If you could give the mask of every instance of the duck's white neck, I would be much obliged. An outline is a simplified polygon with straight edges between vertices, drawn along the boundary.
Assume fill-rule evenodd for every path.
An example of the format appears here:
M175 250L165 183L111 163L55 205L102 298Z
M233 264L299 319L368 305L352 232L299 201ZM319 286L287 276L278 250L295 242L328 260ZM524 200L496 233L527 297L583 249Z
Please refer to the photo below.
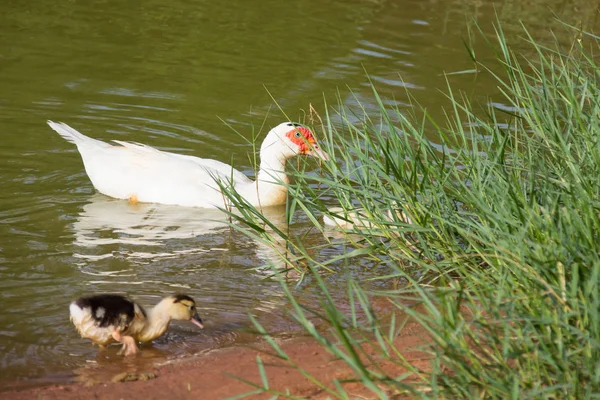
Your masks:
M266 154L261 154L261 159L260 168L257 179L259 182L268 183L277 183L281 182L288 183L289 181L285 171L286 161L287 159L283 153L268 153Z
M171 316L167 309L170 301L169 299L163 299L153 308L147 311L147 320L142 331L138 336L138 341L150 341L164 334L167 330L171 321Z
M253 205L262 207L285 204L286 199L287 189L285 185L289 183L289 179L285 172L286 159L285 155L279 152L268 152L262 151L260 167L256 181L249 187L244 190L243 196Z

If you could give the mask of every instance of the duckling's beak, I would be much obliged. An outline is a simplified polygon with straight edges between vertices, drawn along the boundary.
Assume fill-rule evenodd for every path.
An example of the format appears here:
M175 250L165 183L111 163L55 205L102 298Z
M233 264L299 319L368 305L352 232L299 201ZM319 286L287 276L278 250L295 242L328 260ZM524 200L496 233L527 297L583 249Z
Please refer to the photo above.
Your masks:
M204 327L198 313L196 312L192 317L190 321L201 329L205 328Z

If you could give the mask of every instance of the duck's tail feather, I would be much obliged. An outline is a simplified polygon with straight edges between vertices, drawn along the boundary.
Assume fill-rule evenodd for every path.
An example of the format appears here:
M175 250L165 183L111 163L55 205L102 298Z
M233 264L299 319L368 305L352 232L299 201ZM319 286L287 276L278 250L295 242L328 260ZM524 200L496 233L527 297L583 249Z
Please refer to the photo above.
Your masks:
M85 143L94 144L100 144L106 145L105 143L89 137L82 134L73 128L68 125L64 123L58 123L48 120L47 122L50 127L54 130L66 140L77 145Z

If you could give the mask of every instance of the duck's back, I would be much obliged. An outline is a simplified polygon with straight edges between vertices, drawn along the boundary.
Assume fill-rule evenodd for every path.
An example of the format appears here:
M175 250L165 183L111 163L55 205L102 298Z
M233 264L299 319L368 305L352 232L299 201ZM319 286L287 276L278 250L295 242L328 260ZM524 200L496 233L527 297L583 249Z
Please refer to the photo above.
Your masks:
M236 186L253 183L245 175L226 164L215 160L205 159L162 151L146 145L119 141L114 146L85 136L67 125L48 122L51 127L69 141L76 144L82 157L86 172L96 189L105 195L122 199L135 199L135 201L199 207L223 206L223 197L215 179L221 180L226 186L232 183Z

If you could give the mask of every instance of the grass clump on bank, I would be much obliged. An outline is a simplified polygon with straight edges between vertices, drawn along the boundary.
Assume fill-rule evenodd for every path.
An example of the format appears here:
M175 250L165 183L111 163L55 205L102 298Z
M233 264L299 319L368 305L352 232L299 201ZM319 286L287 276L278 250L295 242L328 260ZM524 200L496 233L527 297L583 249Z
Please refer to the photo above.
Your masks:
M600 215L600 71L592 54L600 49L595 43L587 50L579 39L571 48L542 46L528 37L528 58L512 53L500 31L494 44L500 64L483 72L495 75L503 96L503 111L490 107L482 111L450 91L447 120L435 122L422 110L407 115L407 110L389 109L374 90L380 114L361 117L360 122L344 108L324 117L320 141L333 158L322 166L322 176L297 175L290 189L290 210L303 210L318 230L323 231L322 216L334 204L348 210L360 209L363 226L346 233L342 243L346 250L333 257L324 255L323 248L342 247L325 232L319 248L308 248L281 230L264 228L258 211L242 207L246 232L277 249L286 264L310 276L323 294L323 307L318 312L301 307L301 298L288 283L282 282L300 324L329 351L346 362L355 374L354 379L382 399L405 393L416 398L595 398L600 396ZM400 315L409 315L426 329L433 345L421 348L431 355L431 369L418 371L391 345L402 326L399 316L383 323L373 312L368 300L380 295L389 299ZM348 273L349 312L340 309L330 295L324 273L344 273L344 266L363 263L365 258L388 272L373 276L373 280L401 279L406 285L378 290L368 289ZM366 340L377 352L377 356L407 368L408 373L393 377L372 362L373 356L361 349ZM350 398L341 382L335 382L326 389L331 397ZM310 319L320 318L332 328L326 332L316 330ZM346 214L338 211L333 217L348 219ZM260 390L269 391L267 376ZM271 341L283 360L288 357Z

